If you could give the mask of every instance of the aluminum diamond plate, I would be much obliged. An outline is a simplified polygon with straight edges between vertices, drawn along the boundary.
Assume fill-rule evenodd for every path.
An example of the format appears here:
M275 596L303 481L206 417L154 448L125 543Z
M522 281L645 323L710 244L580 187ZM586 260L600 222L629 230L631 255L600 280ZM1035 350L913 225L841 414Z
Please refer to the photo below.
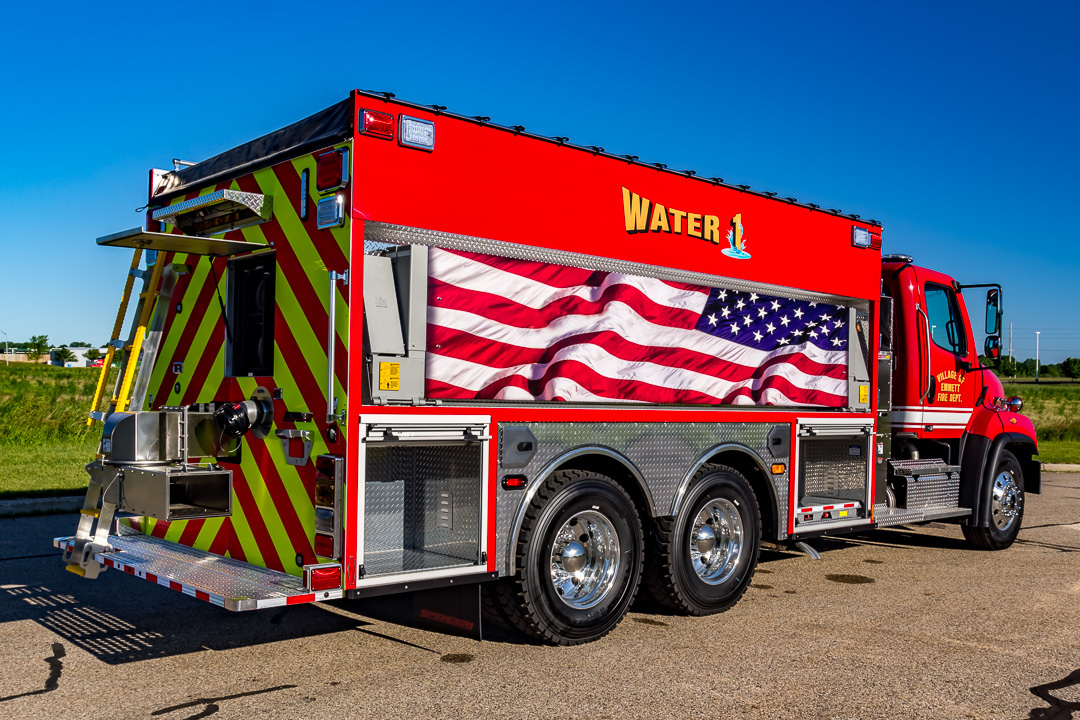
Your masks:
M722 446L738 445L758 456L766 466L774 462L788 463L788 456L774 457L769 454L767 437L771 429L779 425L788 428L788 423L525 423L537 439L537 452L525 467L505 470L499 467L499 478L506 474L525 474L530 483L526 490L505 490L499 484L497 494L496 537L502 540L496 546L495 566L510 574L514 571L512 547L525 503L529 502L537 487L554 470L578 451L608 453L617 450L642 478L655 515L672 515L683 486L700 464ZM786 472L772 477L778 504L783 515L788 505L788 476ZM779 539L786 538L785 528L781 528Z

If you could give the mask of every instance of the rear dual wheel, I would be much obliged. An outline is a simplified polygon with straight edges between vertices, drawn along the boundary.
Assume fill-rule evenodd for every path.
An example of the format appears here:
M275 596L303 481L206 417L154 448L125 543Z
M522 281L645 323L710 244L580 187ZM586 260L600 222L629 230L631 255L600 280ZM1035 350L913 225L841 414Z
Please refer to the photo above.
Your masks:
M561 645L574 645L602 638L620 622L636 595L642 573L643 533L634 504L624 489L607 476L583 471L558 471L541 486L527 510L517 547L517 573L499 584L496 590L505 615L520 630L543 641Z
M759 506L748 482L737 470L721 465L710 465L702 468L691 481L681 508L675 518L657 518L651 535L647 584L657 600L670 607L695 615L704 615L722 612L735 604L750 584L760 552L761 526Z

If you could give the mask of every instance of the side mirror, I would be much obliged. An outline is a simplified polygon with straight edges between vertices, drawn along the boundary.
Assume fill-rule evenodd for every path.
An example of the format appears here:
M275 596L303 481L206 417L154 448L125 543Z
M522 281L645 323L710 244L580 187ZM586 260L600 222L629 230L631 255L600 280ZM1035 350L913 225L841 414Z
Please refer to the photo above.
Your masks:
M987 335L996 335L1000 332L1001 316L1001 302L1000 291L994 288L987 291L986 309L985 331Z
M999 358L1001 349L1000 338L994 335L986 337L984 348L984 356L995 360Z

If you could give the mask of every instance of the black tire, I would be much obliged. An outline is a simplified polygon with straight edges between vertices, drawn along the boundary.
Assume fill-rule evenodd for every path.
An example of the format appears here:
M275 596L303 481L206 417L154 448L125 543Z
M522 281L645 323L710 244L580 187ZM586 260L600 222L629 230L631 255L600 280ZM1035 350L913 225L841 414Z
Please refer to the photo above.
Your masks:
M689 484L686 498L675 518L656 518L650 535L649 562L646 578L649 589L659 602L669 607L697 616L722 612L733 606L741 597L751 582L759 557L761 541L761 523L759 506L747 480L737 470L721 465L707 465L699 470ZM707 507L717 508L732 531L724 536L734 539L734 527L737 520L739 542L726 545L732 552L723 554L727 561L714 566L698 557L702 572L696 570L693 556L703 546L691 542L699 514ZM710 529L715 525L710 521L701 527Z
M606 635L621 621L637 593L641 578L644 541L640 522L632 500L623 488L606 476L586 471L558 471L539 488L526 513L516 547L516 574L499 582L496 589L502 609L513 625L526 634L554 645L575 645L596 640ZM607 529L618 539L618 552L614 552L614 544L596 540L591 533L570 540L588 554L601 548L612 554L602 580L597 580L596 597L563 599L556 585L553 557L556 547L566 544L565 527L585 528L588 518L608 521ZM572 593L592 586L588 568L595 567L587 562L581 573L584 581L570 585ZM586 603L594 601L589 607L575 607L572 602Z
M1025 501L1023 476L1019 463L1013 454L1007 450L1002 452L993 474L983 490L983 501L990 506L989 527L981 527L962 525L961 528L966 541L975 548L987 550L1004 550L1012 545L1021 529Z

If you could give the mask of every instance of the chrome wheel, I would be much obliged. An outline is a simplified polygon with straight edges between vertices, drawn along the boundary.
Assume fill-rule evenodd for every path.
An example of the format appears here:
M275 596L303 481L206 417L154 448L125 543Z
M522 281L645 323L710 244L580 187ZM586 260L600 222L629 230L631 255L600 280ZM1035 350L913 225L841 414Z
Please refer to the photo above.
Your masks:
M593 607L602 601L614 586L620 560L620 544L615 527L606 516L598 512L589 510L577 513L568 519L555 535L550 557L550 578L559 599L572 608L580 610Z
M689 534L689 553L692 565L698 577L707 584L715 585L725 582L735 570L744 548L744 531L742 519L737 506L727 498L717 498L708 501L697 513Z
M1020 515L1022 510L1023 496L1016 484L1011 471L1005 470L998 474L995 479L992 494L992 503L991 507L992 519L998 529L1003 530L1009 527Z

